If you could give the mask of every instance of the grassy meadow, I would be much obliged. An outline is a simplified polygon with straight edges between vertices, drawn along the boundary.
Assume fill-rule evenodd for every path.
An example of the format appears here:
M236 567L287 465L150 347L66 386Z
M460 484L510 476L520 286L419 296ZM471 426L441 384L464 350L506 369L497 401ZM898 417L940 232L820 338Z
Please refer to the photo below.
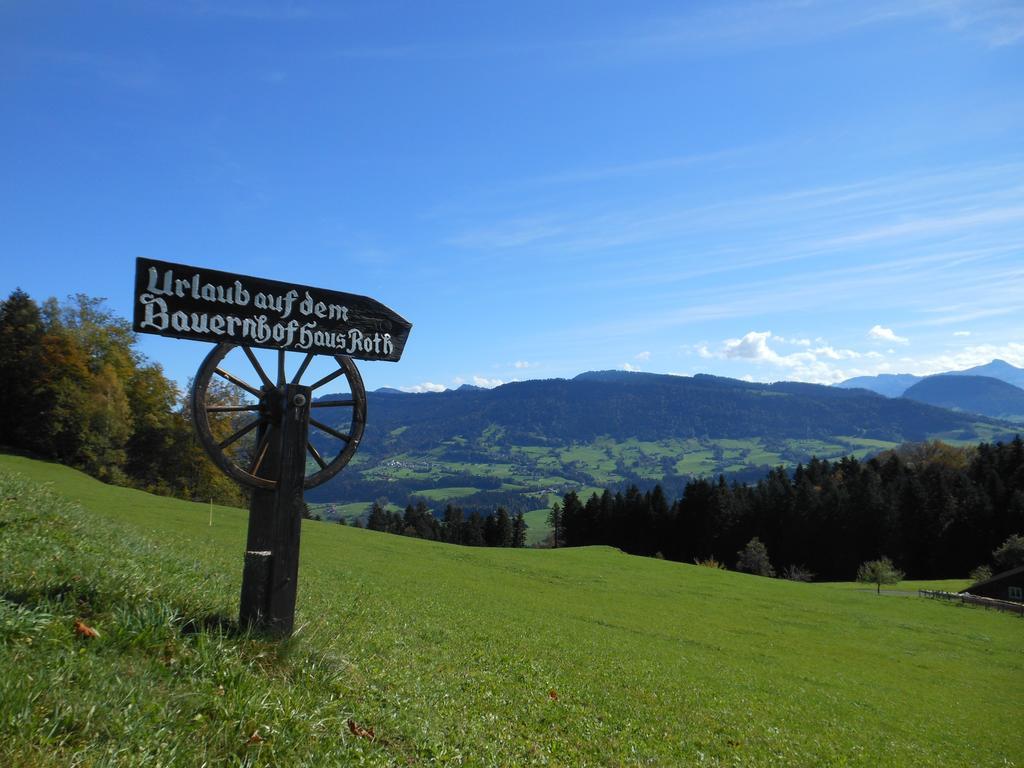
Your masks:
M235 625L247 512L176 501L109 486L57 465L0 455L0 764L7 766L390 765L546 766L1024 766L1024 738L1017 713L1024 711L1024 621L1013 616L909 596L913 582L880 596L862 585L794 583L626 555L609 548L554 550L460 548L324 523L304 523L296 637L281 644L237 632Z

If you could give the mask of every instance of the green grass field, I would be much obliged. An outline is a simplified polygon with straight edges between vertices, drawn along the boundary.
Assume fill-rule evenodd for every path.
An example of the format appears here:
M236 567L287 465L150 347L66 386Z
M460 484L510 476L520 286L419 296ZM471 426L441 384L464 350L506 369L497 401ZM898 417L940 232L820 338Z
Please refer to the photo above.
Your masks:
M397 765L548 766L1011 766L1024 764L1024 739L1016 713L1024 711L1024 620L1008 615L844 584L799 584L625 555L609 548L500 550L460 548L313 521L304 523L296 637L276 644L234 630L247 513L231 508L211 508L107 486L60 466L0 456L0 766ZM101 633L89 640L73 630L76 618Z

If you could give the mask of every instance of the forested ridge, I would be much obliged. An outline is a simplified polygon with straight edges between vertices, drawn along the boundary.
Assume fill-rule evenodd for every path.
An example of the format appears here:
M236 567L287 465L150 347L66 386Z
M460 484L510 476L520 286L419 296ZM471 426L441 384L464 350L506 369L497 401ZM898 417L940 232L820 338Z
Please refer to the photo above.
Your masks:
M779 467L753 485L729 484L724 480L693 479L680 499L669 501L658 486L643 494L633 487L624 493L593 495L585 501L570 492L552 512L557 544L562 546L611 545L630 553L687 562L715 561L733 567L750 541L756 538L765 548L775 573L801 573L819 580L851 580L862 562L887 556L912 579L966 577L973 568L989 564L993 551L1014 535L1024 532L1024 445L1019 436L1008 443L982 443L974 447L955 447L936 441L906 446L863 462L849 457L833 462L815 459L790 471Z
M1002 423L909 400L887 398L871 392L792 382L765 384L699 374L692 377L607 371L584 373L571 380L557 379L516 382L492 389L420 394L370 393L374 419L368 425L367 442L379 446L385 441L370 438L406 426L401 442L406 450L433 446L456 434L473 435L494 424L502 429L505 440L522 443L585 442L601 436L647 440L708 435L741 438L757 435L774 438L814 438L844 435L895 441L922 441L938 433L957 433L962 440L975 437L974 426L981 422L1004 428Z

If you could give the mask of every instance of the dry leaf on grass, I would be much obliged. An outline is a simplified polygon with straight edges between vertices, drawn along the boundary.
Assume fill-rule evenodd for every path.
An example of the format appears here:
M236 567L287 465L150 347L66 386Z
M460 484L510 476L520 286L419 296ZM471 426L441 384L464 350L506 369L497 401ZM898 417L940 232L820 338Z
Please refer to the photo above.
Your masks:
M100 633L95 629L87 625L81 619L76 619L74 623L74 631L81 636L88 638L96 638L100 636Z
M349 729L353 735L373 741L376 736L373 727L365 728L356 723L353 719L348 719L348 725Z

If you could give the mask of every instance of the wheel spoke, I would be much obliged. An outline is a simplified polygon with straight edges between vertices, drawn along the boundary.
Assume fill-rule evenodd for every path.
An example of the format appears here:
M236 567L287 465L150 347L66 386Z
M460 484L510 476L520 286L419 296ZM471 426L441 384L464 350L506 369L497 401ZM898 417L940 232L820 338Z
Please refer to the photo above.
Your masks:
M307 447L309 452L322 469L325 469L327 465L323 458L311 442L307 442Z
M249 470L250 474L255 475L257 474L266 456L270 442L269 438L272 428L266 429L261 437L255 453L254 460Z
M205 410L210 413L244 412L260 411L260 405L255 405L225 406L207 406Z
M277 362L278 370L278 377L277 375L278 386L283 386L285 383L285 359L286 353L283 348L278 350L278 358Z
M223 378L258 398L262 397L262 392L253 386L224 370L218 367L214 371Z
M345 374L344 368L339 368L339 369L319 380L310 386L310 390L314 390Z
M314 419L310 419L310 424L320 430L334 437L347 442L351 441L351 436L336 430Z
M313 359L314 357L314 353L307 353L295 374L291 382L293 384L298 384L302 376Z
M256 419L233 434L218 444L218 447L223 450L235 442L255 428L261 423L262 419Z
M266 388L273 388L273 383L269 378L265 371L252 351L248 346L243 346L242 349Z
M355 400L351 399L346 400L324 401L315 401L311 403L311 407L315 408L338 407L350 407L355 404Z

